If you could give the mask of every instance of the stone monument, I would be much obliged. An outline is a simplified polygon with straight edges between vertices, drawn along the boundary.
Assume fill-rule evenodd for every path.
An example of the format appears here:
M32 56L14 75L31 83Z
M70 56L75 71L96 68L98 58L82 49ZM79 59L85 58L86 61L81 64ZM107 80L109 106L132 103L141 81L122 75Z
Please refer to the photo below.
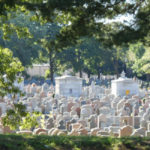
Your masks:
M139 88L138 83L133 80L129 78L125 77L125 73L124 70L121 74L121 77L120 78L116 80L112 80L111 83L111 90L112 94L114 94L116 96L120 96L135 95L139 95Z
M56 77L55 80L56 83L55 88L55 93L56 95L60 95L68 97L80 97L82 93L82 79L74 76L66 75L61 77Z

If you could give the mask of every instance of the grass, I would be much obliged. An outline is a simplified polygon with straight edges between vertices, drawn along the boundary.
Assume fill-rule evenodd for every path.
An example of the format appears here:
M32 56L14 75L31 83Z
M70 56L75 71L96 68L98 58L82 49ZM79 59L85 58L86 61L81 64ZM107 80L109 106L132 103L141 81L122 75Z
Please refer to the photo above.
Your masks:
M120 138L116 138L108 137L106 138L90 136L76 136L78 137L72 136L36 136L18 135L0 135L0 150L131 150L150 150L150 137L144 138L136 137Z

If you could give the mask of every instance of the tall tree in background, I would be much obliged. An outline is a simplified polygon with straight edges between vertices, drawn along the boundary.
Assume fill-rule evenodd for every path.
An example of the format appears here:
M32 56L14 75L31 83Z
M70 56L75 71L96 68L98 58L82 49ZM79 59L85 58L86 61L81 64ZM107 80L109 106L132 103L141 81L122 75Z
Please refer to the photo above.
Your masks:
M3 47L11 49L13 51L14 57L18 57L24 66L27 66L32 65L34 59L38 57L39 53L40 52L42 48L40 44L33 44L36 42L43 38L43 37L47 35L48 27L46 24L40 25L40 23L36 21L32 21L31 18L32 17L34 13L29 13L28 15L24 15L22 12L20 15L19 13L16 17L9 20L9 23L19 27L22 28L27 28L29 33L28 36L24 35L24 34L19 37L18 38L17 33L13 32L12 31L11 35L7 35L7 38L4 38L4 36L1 36L0 39L0 43ZM4 31L0 31L2 32L2 35L4 35Z
M46 32L47 33L43 36L44 37L37 42L38 45L38 42L39 42L41 46L44 50L41 51L40 54L41 52L41 56L40 58L42 59L37 59L38 62L42 62L43 57L45 58L44 61L45 62L49 62L49 67L50 67L49 69L50 77L52 84L54 81L54 73L57 68L56 67L56 61L57 57L56 56L58 52L58 50L55 44L56 36L59 32L60 28L58 25L54 24L47 24L48 27Z
M132 67L133 72L138 76L140 77L141 76L146 75L147 80L149 80L150 78L150 63L149 59L150 53L150 49L149 47L145 47L143 44L138 42L139 43L133 44L131 44L129 48L129 52L128 50L127 55L128 60L127 64L131 69Z
M77 45L64 50L58 55L61 64L66 66L66 69L72 68L75 73L79 72L80 76L81 77L82 77L82 73L83 71L87 73L89 78L91 74L97 74L99 80L100 76L100 73L112 73L114 68L112 64L111 58L112 58L110 51L111 51L110 49L108 50L101 45L97 39L87 37L83 37L78 41ZM65 65L66 64L68 65Z

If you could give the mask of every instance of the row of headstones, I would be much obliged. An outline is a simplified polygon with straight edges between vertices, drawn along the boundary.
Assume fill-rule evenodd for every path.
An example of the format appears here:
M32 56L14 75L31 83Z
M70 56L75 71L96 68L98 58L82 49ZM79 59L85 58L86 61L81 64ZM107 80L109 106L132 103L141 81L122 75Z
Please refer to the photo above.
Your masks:
M60 103L63 105L60 105L59 109L61 114L63 114L65 112L72 112L70 113L74 115L77 113L78 114L80 115L80 110L81 112L81 117L84 118L89 116L93 114L93 109L92 105L85 104L88 102L84 101L81 101L81 104L76 107L76 103L71 103L73 102L67 103L66 99L65 102L66 100L66 104ZM98 107L98 109L99 113L107 115L111 110L111 108L103 106L103 105L105 102L104 103L101 101L93 101L93 103L92 104L96 107ZM42 104L38 101L38 97L33 97L33 98L28 101L32 102L32 104L31 104L33 108L36 108L37 105L43 106L44 108L44 105L40 105ZM124 109L125 109L130 112L130 114L126 114L126 113L121 116L124 116L129 115L129 117L132 111L132 107L131 104L126 102L125 105ZM47 100L46 98L46 101L45 106L49 107L49 111L51 110L50 105L53 103L55 105L55 100L53 98L52 101L54 101L54 102L50 103L49 97ZM145 110L147 110L145 114L145 117L144 118L148 117L149 113L150 112L146 109L148 106L147 104ZM119 104L120 105L121 103L121 107L123 105L122 101L117 104L117 109ZM41 101L44 102L44 101L45 100ZM97 108L93 108L95 109ZM112 110L113 112L113 109ZM75 112L76 110L76 113Z
M83 127L83 124L79 123L72 123L71 126L71 130L69 133L66 129L62 129L51 127L53 128L47 129L41 129L43 128L34 129L34 131L33 132L28 130L20 131L16 132L19 134L28 134L45 135L71 135L75 136L80 135L89 135L106 136L114 136L118 137L127 136L142 136L140 137L146 136L150 136L150 121L148 124L148 130L147 130L143 127L137 129L133 129L133 127L128 125L121 128L119 127L115 127L111 126L108 128L101 129L99 128L94 128L90 130L87 128ZM0 133L11 133L14 131L11 131L9 127L5 127L1 125L0 126Z
M114 127L110 127L109 130L102 130L98 128L93 128L93 129L89 131L87 128L83 128L81 124L77 123L76 124L72 124L72 128L71 132L69 132L66 130L61 130L57 128L52 128L48 130L46 129L38 128L33 131L26 130L22 131L19 131L16 133L21 134L25 134L42 135L64 135L77 136L81 135L98 136L112 136L116 137L133 136L139 136L141 137L150 136L150 131L146 131L145 128L140 128L135 130L130 126L125 126L121 128Z
M83 116L83 118L91 115L92 113L92 107L89 105L83 105L83 107L81 108L83 108L81 112L82 115L81 116L82 118ZM86 112L83 111L85 108ZM66 114L68 112L63 113ZM70 112L73 113L73 111ZM80 111L79 108L78 110ZM71 104L71 103L70 102L70 104ZM88 110L88 111L87 112L87 110ZM107 110L106 111L107 113ZM101 111L101 113L102 113L102 112ZM74 115L75 115L75 114L74 113ZM84 114L85 114L85 115L84 116ZM69 116L69 115L68 114L68 116Z

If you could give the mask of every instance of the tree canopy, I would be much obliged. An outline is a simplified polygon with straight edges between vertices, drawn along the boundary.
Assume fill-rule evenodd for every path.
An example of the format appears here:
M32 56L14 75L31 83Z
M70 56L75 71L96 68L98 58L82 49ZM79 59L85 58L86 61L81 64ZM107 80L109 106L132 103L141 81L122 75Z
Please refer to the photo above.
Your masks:
M89 73L95 73L104 70L104 72L112 72L111 69L114 69L116 74L126 62L124 57L127 53L125 49L129 46L129 43L134 43L138 41L142 42L142 44L148 46L150 31L149 33L150 21L150 0L97 0L29 0L2 0L0 3L0 19L1 29L3 32L4 39L7 39L9 34L12 34L15 30L16 32L15 36L9 38L13 41L9 48L13 47L14 55L20 58L24 66L27 62L31 64L31 60L37 57L42 54L41 51L44 52L44 48L48 50L46 55L48 55L52 69L55 61L56 63L63 62L59 54L57 57L55 52L60 50L69 49L62 54L68 57L69 53L73 56L65 60L68 62L70 58L72 58L69 65L71 65L75 71L81 71L81 69ZM47 29L45 28L44 23L60 25L59 34L57 34L55 39L51 40L46 34L49 34ZM22 26L22 21L15 24L14 20L22 13L27 15L31 13L30 18L25 24L25 26ZM29 20L41 22L37 26L43 31L40 35L35 32L35 26L29 24ZM125 20L128 22L115 21L119 19L121 20L122 16L128 16L132 19ZM28 50L28 55L31 59L24 60L23 57ZM89 39L89 41L85 40L83 45L78 41L85 38ZM92 38L100 43L93 45L94 41L90 42ZM148 49L147 51L142 53L143 57L145 61L145 53L149 53ZM16 43L21 43L20 46L16 47L12 44ZM31 42L38 41L36 47ZM135 62L131 69L135 66L139 66ZM44 43L39 42L42 37ZM25 43L23 48L20 47ZM52 60L52 55L55 56ZM28 39L32 37L32 34L34 38ZM34 49L40 49L39 51ZM31 52L33 49L34 53ZM147 66L143 68L147 68Z
M12 11L17 11L19 10L23 12L29 11L33 11L37 14L32 18L42 19L43 17L44 21L52 22L56 21L61 23L66 24L61 31L61 33L58 38L60 46L60 41L63 41L61 46L72 42L77 39L81 36L89 35L91 36L95 36L101 40L107 39L109 34L109 42L110 40L114 43L119 44L123 42L128 42L133 41L139 39L146 41L149 34L148 30L150 26L150 0L135 0L131 1L127 0L72 0L10 0L2 0L0 3L0 14L8 17ZM107 19L114 19L117 17L121 17L121 15L132 15L134 21L130 21L128 24L121 23L113 25L110 27L109 23L105 23ZM114 32L114 26L118 28Z

